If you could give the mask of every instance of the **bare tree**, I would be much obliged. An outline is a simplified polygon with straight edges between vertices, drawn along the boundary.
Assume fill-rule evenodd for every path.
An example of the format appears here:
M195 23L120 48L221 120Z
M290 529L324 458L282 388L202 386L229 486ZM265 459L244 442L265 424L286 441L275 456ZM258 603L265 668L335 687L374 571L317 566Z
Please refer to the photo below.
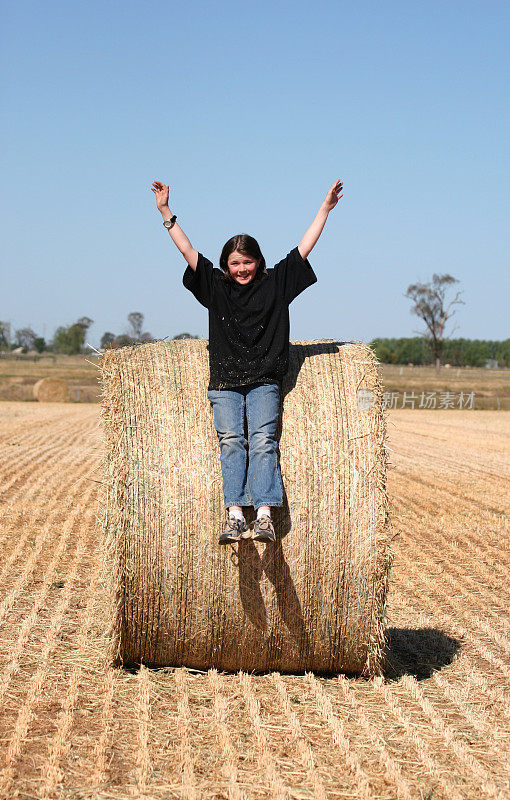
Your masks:
M144 315L139 312L131 312L128 316L128 320L131 327L131 332L130 332L135 340L140 340L141 336L144 319Z
M464 301L459 299L462 292L457 292L451 301L446 305L446 293L458 280L448 274L439 275L433 274L431 283L417 283L409 286L404 296L412 300L414 304L410 311L424 321L426 328L425 332L416 331L427 339L431 350L434 356L436 373L439 372L444 339L446 338L445 330L447 322L455 313L454 304L464 304ZM454 327L448 336L453 335Z
M0 349L9 350L11 341L11 326L9 322L4 321L0 321Z
M15 330L15 340L17 345L27 350L33 349L35 339L38 335L30 328L26 328L22 329Z

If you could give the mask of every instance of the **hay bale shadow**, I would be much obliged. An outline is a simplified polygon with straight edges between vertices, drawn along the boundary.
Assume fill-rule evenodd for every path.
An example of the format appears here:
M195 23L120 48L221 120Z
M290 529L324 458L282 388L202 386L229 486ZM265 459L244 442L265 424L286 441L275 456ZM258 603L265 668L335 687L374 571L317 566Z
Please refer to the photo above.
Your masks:
M430 678L432 674L450 664L461 646L461 641L436 628L421 628L417 629L401 628L389 628L385 631L386 647L386 659L383 672L384 678L388 680L396 680L405 675L412 675L419 681Z

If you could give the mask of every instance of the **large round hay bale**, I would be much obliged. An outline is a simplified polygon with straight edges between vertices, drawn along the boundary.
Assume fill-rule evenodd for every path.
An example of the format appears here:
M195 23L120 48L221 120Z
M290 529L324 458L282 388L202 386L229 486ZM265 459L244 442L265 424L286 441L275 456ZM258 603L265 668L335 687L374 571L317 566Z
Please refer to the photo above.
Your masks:
M105 440L104 478L100 509L104 535L104 578L107 594L110 639L115 660L126 665L181 665L201 669L345 672L373 675L380 671L384 653L385 604L391 559L386 491L385 421L382 409L382 389L374 353L363 344L324 341L291 343L289 370L283 385L280 457L286 504L274 514L278 543L267 546L249 539L223 548L217 542L225 519L218 441L206 392L209 375L207 341L188 339L107 350L101 359L103 428Z
M33 395L36 400L43 402L67 402L69 398L69 388L67 382L63 379L51 377L47 377L37 381L33 387Z

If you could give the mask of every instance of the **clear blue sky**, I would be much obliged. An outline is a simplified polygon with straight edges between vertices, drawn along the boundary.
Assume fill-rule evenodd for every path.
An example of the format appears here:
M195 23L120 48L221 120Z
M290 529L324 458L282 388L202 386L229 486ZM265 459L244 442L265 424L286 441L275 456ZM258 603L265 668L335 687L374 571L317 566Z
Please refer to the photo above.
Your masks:
M207 336L207 313L181 285L185 262L163 227L149 184L156 178L171 185L170 206L194 246L217 265L222 245L232 234L246 232L258 239L269 267L298 244L334 179L344 179L344 197L331 214L310 259L319 280L291 305L291 339L337 338L369 340L376 336L409 336L421 326L403 294L410 283L447 271L460 280L466 305L458 308L456 337L504 339L509 332L509 56L510 4L506 2L253 2L87 2L19 2L4 5L1 36L4 120L0 134L3 178L0 318L19 328L29 326L49 340L58 324L70 324L83 315L95 319L87 340L97 346L104 331L124 332L129 311L145 314L145 329L160 339L184 331Z

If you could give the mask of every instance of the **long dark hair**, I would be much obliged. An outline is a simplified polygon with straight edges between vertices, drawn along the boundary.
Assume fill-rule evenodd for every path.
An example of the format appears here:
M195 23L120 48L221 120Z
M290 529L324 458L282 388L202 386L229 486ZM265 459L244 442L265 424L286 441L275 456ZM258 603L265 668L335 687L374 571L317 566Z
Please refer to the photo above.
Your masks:
M228 267L228 259L230 254L235 251L253 258L260 261L258 268L253 280L261 280L267 276L266 264L258 243L253 237L247 234L239 234L230 238L223 247L220 258L220 267L224 274L223 279L226 281L234 282Z

